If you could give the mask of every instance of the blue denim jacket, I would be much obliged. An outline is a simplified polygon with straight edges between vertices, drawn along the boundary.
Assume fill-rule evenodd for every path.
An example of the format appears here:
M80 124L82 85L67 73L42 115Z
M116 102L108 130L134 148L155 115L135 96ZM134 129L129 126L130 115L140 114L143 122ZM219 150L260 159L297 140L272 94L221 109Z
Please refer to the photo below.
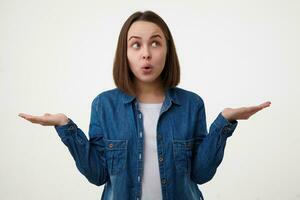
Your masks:
M62 141L68 148L75 161L77 168L90 182L98 186L105 184L101 200L141 200L143 165L143 147L144 141L143 116L138 107L136 98L128 95L117 88L100 93L92 102L89 130L89 140L80 128L69 118L69 123L64 126L54 126ZM190 91L176 87L166 90L165 97L160 113L157 125L157 150L163 200L203 200L203 196L197 185L205 183L212 179L216 172L217 168L222 161L227 138L231 136L237 125L237 120L230 122L220 113L210 127L208 135L204 103L201 97Z

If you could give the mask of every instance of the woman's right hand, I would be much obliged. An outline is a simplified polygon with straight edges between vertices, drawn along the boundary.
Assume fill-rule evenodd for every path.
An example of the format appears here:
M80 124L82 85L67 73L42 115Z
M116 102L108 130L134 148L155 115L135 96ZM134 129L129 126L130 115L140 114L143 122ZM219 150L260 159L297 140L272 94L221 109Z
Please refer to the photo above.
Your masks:
M66 125L69 121L68 117L64 114L60 113L56 114L52 114L46 113L42 116L35 116L23 113L19 113L18 117L19 116L33 123L39 124L45 126L59 126Z

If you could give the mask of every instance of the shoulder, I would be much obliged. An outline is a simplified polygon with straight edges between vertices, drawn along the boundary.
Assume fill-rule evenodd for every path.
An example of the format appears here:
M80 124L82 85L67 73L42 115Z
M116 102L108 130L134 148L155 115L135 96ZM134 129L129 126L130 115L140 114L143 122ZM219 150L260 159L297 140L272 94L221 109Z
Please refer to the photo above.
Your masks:
M172 89L174 90L176 94L176 99L177 97L179 101L182 102L182 103L187 101L194 104L204 104L204 101L202 97L195 92L194 92L190 90L184 89L182 88L176 87Z
M97 104L105 105L108 106L108 105L113 106L118 106L131 101L135 98L134 97L129 95L118 88L116 87L111 89L105 90L103 91L94 98L93 102L97 102Z
M117 99L119 99L121 96L122 95L120 90L117 88L113 88L111 89L105 90L99 93L93 100L93 102L97 102L102 101L100 102L107 101Z

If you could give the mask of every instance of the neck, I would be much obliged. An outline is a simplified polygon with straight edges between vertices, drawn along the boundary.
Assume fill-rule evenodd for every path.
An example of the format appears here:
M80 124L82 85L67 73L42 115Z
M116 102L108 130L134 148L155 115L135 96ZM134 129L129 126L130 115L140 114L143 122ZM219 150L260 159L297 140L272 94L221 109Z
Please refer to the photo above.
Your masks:
M136 88L137 97L140 102L149 103L159 103L163 102L164 96L165 96L165 92L163 87L160 81L149 83L141 82L136 80L135 82Z

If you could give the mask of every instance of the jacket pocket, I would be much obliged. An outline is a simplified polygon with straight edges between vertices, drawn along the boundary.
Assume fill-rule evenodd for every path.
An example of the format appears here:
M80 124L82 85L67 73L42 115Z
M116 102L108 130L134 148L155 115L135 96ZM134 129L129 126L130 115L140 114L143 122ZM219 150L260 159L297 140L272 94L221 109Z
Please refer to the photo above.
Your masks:
M125 169L127 157L127 140L112 140L104 139L105 145L105 153L108 170L109 174L112 175L116 175Z
M192 153L194 143L194 139L191 139L187 140L173 140L173 152L176 170L180 173L190 173L191 169Z

